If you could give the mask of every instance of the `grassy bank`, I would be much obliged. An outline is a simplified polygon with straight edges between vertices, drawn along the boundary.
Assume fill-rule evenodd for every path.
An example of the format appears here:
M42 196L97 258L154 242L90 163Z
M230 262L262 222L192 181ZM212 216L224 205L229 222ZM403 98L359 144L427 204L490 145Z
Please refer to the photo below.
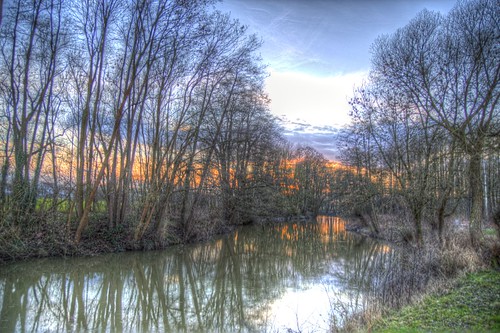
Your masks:
M500 332L500 254L500 247L496 230L490 227L484 230L485 236L477 248L471 245L467 228L448 229L444 236L444 244L440 245L432 230L425 230L424 242L421 247L404 240L405 232L392 225L386 226L377 235L373 235L363 227L355 224L350 226L353 230L369 236L384 239L397 249L391 257L390 262L374 268L372 274L377 282L370 287L371 303L366 309L347 318L342 326L332 328L337 332Z
M376 321L371 331L376 332L500 332L500 272L490 270L474 273L470 273L458 280L449 290L427 296L417 303Z

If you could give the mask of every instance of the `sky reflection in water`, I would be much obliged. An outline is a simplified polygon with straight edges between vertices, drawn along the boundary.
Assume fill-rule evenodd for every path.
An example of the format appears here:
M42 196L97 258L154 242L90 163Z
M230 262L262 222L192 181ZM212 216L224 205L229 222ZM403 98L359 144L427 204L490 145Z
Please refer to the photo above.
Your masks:
M282 224L271 227L245 227L230 235L222 236L210 243L173 247L165 251L113 254L91 258L49 259L6 265L0 268L0 332L23 331L105 331L143 332L158 331L181 332L233 331L251 332L296 330L307 331L326 331L330 326L332 306L339 305L343 309L359 309L369 299L365 296L371 281L371 271L377 266L384 265L389 247L346 232L342 219L321 216L316 223Z

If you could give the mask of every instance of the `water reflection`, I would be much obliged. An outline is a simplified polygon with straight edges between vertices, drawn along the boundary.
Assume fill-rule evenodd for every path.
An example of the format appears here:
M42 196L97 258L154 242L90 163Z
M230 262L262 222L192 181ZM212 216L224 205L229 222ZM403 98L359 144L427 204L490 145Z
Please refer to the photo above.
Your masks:
M364 289L373 282L370 274L373 266L383 264L388 250L386 246L346 232L343 221L333 217L319 217L317 223L282 224L271 227L246 227L209 243L171 248L167 251L105 255L93 258L61 259L47 259L8 265L0 269L0 332L70 331L123 332L147 332L156 331L185 332L228 331L235 332L272 331L290 329L308 331L327 330L330 324L332 299L348 302L354 311L365 302Z

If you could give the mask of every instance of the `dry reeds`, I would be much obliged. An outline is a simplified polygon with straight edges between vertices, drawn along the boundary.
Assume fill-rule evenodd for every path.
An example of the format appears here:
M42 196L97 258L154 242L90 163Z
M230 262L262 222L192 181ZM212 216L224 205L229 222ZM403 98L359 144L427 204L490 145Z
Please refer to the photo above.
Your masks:
M362 311L354 312L343 311L343 318L332 320L332 332L349 332L368 331L375 321L388 313L388 312L419 301L426 294L446 290L454 279L467 273L485 268L489 264L482 253L470 245L469 237L466 230L448 234L446 245L428 242L421 246L413 246L409 245L396 249L388 255L387 260L379 265L374 267L371 273L373 277L366 306Z

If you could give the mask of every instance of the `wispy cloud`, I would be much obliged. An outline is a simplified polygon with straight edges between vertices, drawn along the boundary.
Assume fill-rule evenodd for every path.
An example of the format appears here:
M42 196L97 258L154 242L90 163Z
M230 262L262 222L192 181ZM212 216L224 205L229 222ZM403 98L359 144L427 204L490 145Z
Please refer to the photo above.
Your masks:
M249 27L249 31L261 37L264 42L261 52L263 60L269 66L270 76L266 81L267 91L272 101L270 107L272 113L278 116L285 115L294 122L288 122L286 134L290 141L312 145L332 159L336 144L331 138L330 133L349 122L348 113L350 108L348 102L355 85L361 84L370 67L370 46L378 35L392 32L408 23L417 13L425 8L445 12L451 9L457 0L278 0L224 0L219 7L224 11L231 11L233 16Z
M303 120L297 119L290 120L286 116L282 116L278 118L280 123L284 130L283 134L290 142L296 145L311 146L324 155L327 159L334 160L338 159L337 139L339 131L339 127L327 125L322 126L310 124Z
M313 0L224 0L221 7L234 12L235 16L241 18L243 24L247 24L252 32L256 33L264 39L262 53L265 60L273 68L280 71L300 71L322 76L328 76L344 73L365 71L369 68L370 46L376 37L384 33L389 33L405 24L419 11L425 8L447 12L454 4L456 0Z
M324 155L326 159L333 160L338 160L338 149L337 132L327 133L300 133L296 132L294 133L289 133L286 137L290 142L296 145L308 146L312 147Z

